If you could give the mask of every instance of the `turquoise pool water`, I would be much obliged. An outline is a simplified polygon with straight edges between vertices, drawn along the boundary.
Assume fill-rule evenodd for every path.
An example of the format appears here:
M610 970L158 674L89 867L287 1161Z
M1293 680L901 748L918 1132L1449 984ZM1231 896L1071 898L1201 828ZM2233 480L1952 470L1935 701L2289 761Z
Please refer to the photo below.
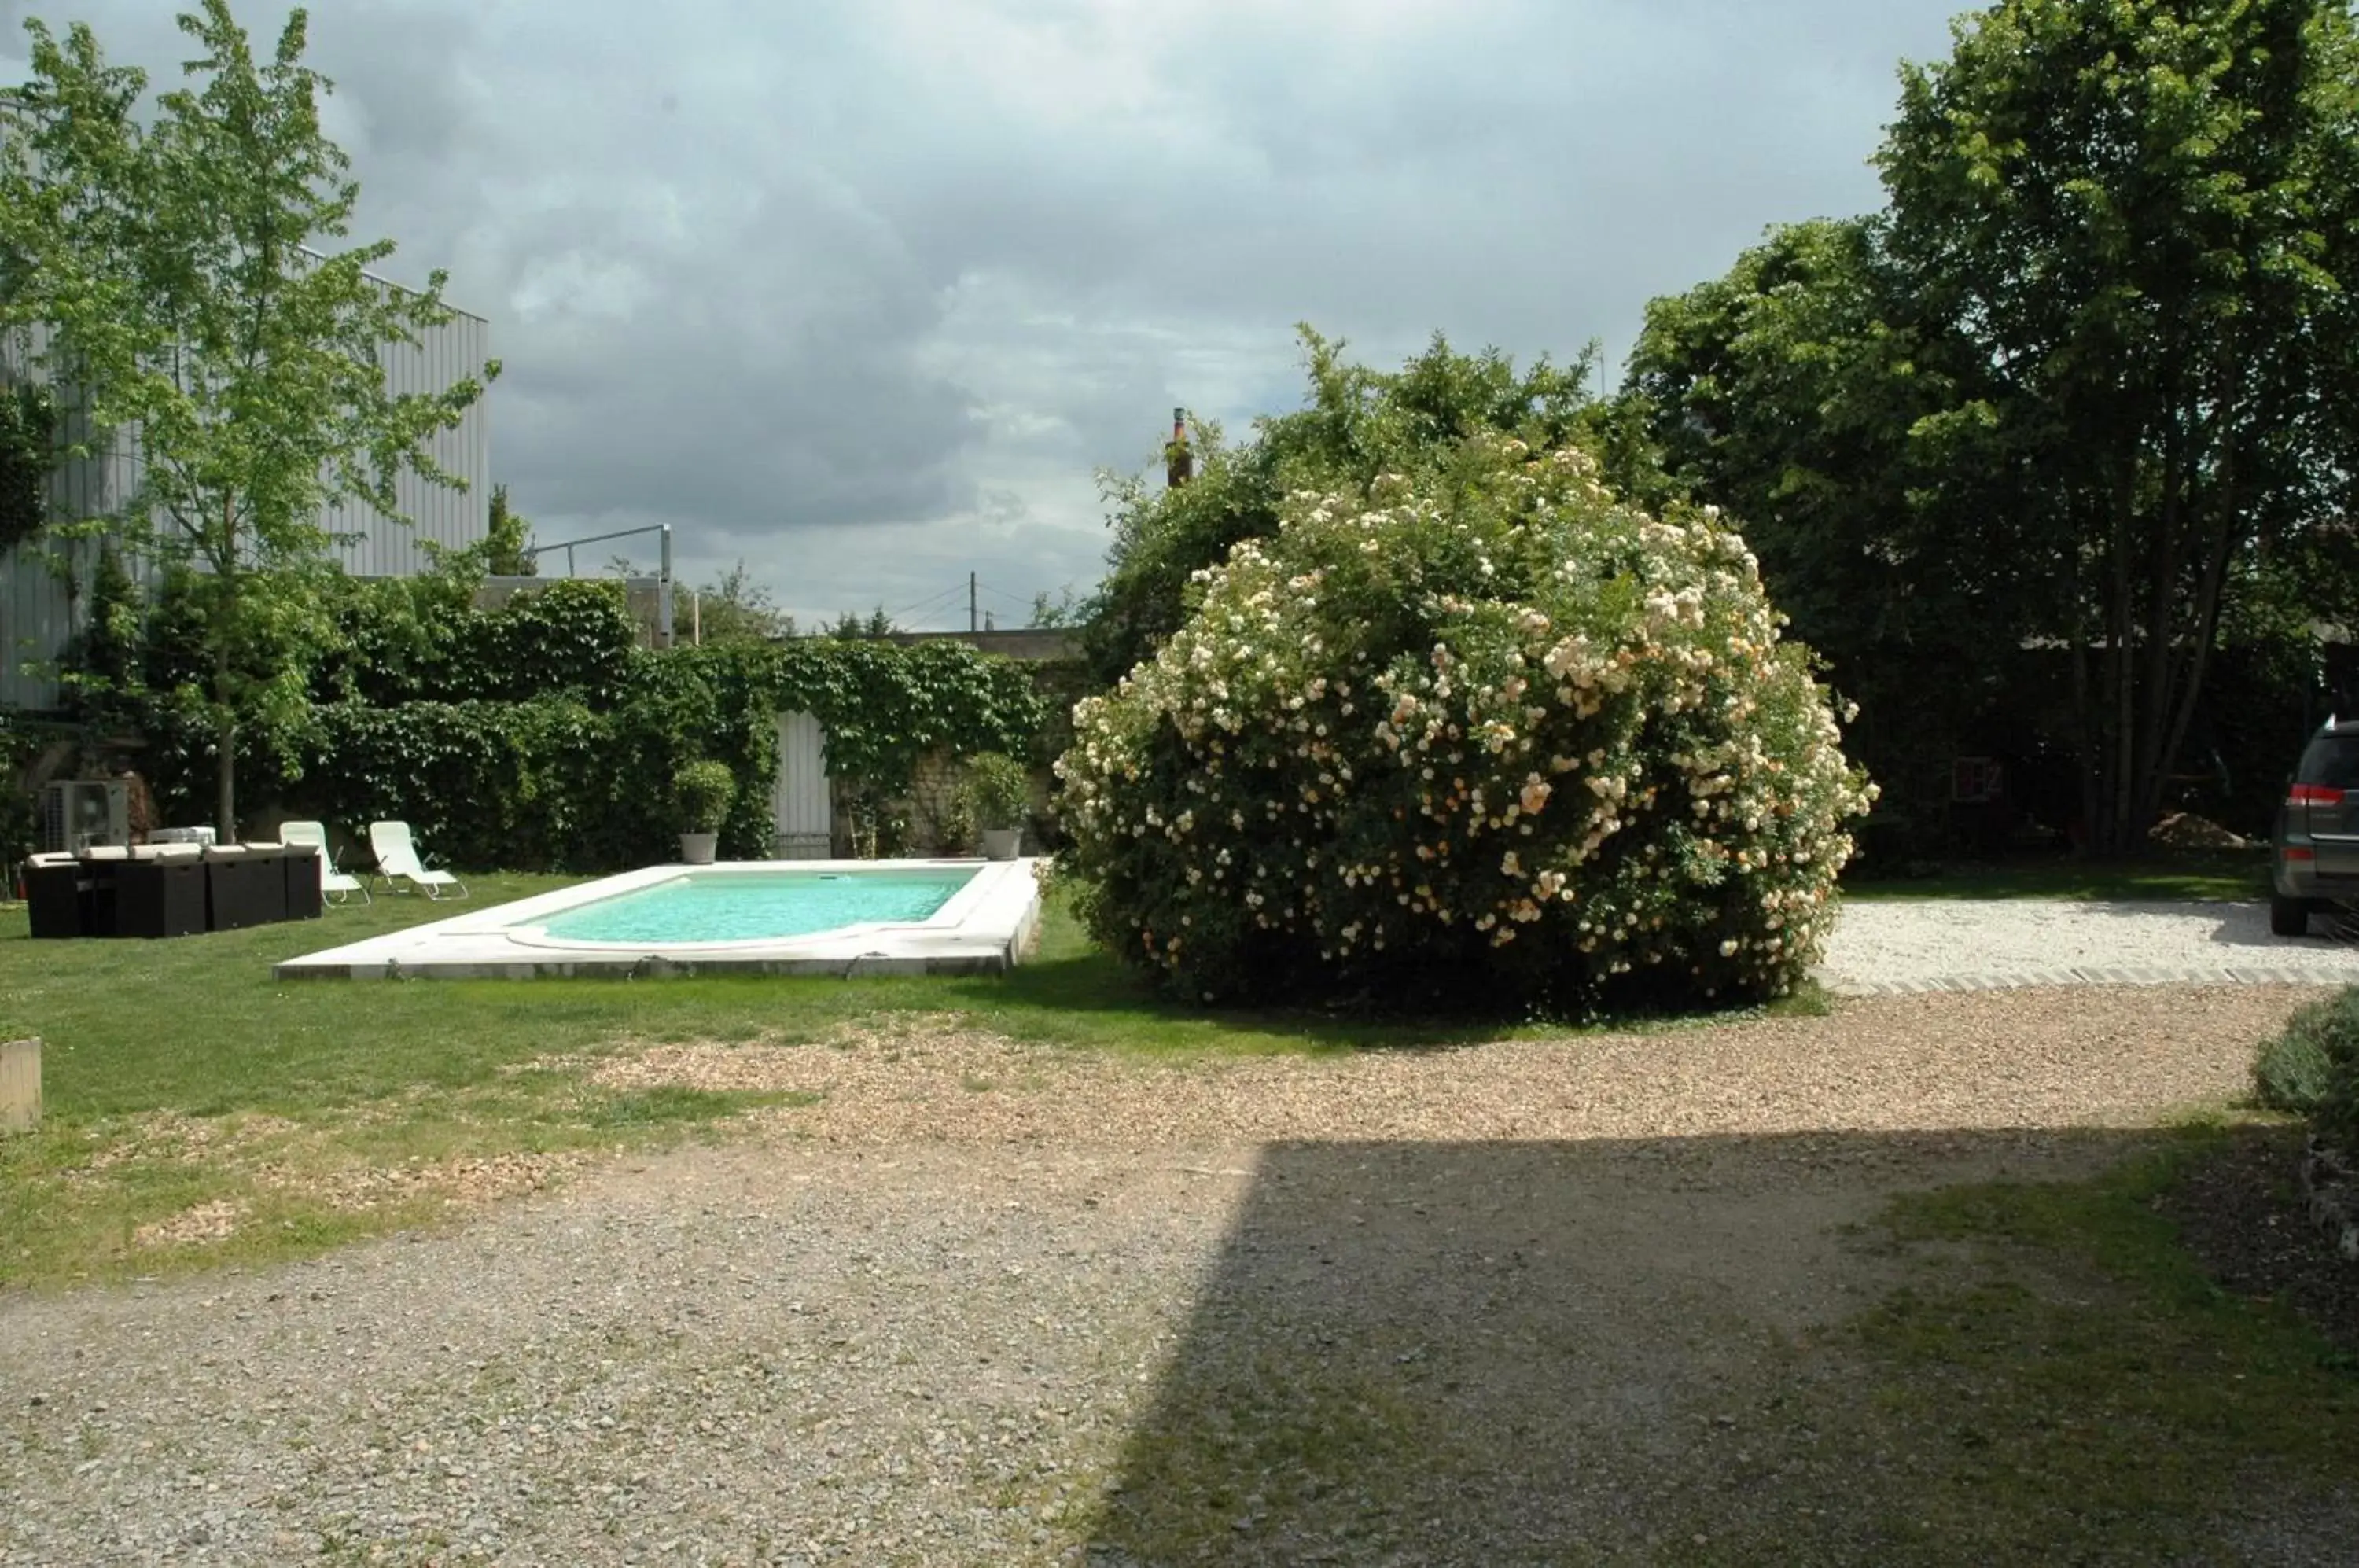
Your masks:
M807 935L856 924L921 921L931 917L975 874L973 868L838 873L797 872L690 875L586 905L548 918L543 928L553 937L586 942L666 943L737 942Z

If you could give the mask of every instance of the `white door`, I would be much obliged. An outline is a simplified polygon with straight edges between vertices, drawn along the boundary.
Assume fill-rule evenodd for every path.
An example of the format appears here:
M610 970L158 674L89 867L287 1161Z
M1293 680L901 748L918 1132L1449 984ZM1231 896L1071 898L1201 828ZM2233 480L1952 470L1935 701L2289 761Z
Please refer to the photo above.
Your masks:
M823 730L814 715L800 713L777 715L778 768L774 793L775 852L779 859L826 859L831 852L832 822L830 786L826 770Z

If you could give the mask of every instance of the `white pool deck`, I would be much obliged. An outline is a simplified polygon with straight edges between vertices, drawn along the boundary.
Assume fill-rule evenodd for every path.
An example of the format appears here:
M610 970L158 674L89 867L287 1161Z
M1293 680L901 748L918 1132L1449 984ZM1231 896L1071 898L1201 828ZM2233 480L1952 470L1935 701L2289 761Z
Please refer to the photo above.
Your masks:
M1038 924L1041 902L1033 861L928 860L726 862L706 866L660 866L584 883L519 900L473 909L460 904L449 919L281 962L273 968L276 978L384 979L388 977L467 979L734 974L849 975L1002 973L1021 961ZM545 924L559 913L680 877L781 873L850 873L972 868L976 875L925 921L859 924L802 936L721 942L627 943L588 942L550 936Z

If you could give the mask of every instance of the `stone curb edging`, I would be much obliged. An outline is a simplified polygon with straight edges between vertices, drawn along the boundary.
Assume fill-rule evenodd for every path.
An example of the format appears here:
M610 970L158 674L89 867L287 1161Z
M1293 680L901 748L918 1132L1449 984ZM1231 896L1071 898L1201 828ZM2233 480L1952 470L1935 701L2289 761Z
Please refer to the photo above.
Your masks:
M2329 1236L2344 1260L2359 1261L2359 1183L2347 1161L2313 1134L2307 1138L2301 1169L2301 1182L2312 1221Z
M1821 973L1816 977L1830 993L1843 996L1872 996L2081 985L2291 985L2332 986L2359 983L2359 968L2342 973L2306 968L2237 965L2164 968L2149 967L2095 967L2051 970L1974 973L1886 981L1862 981Z

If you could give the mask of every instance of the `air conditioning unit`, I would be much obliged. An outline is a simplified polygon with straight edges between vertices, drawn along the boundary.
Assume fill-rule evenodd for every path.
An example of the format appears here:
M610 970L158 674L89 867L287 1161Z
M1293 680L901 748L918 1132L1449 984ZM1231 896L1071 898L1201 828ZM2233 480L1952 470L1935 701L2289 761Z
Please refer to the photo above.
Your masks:
M130 842L127 785L122 780L77 780L51 783L42 788L39 805L41 842L44 852L69 852L93 845L127 845Z

